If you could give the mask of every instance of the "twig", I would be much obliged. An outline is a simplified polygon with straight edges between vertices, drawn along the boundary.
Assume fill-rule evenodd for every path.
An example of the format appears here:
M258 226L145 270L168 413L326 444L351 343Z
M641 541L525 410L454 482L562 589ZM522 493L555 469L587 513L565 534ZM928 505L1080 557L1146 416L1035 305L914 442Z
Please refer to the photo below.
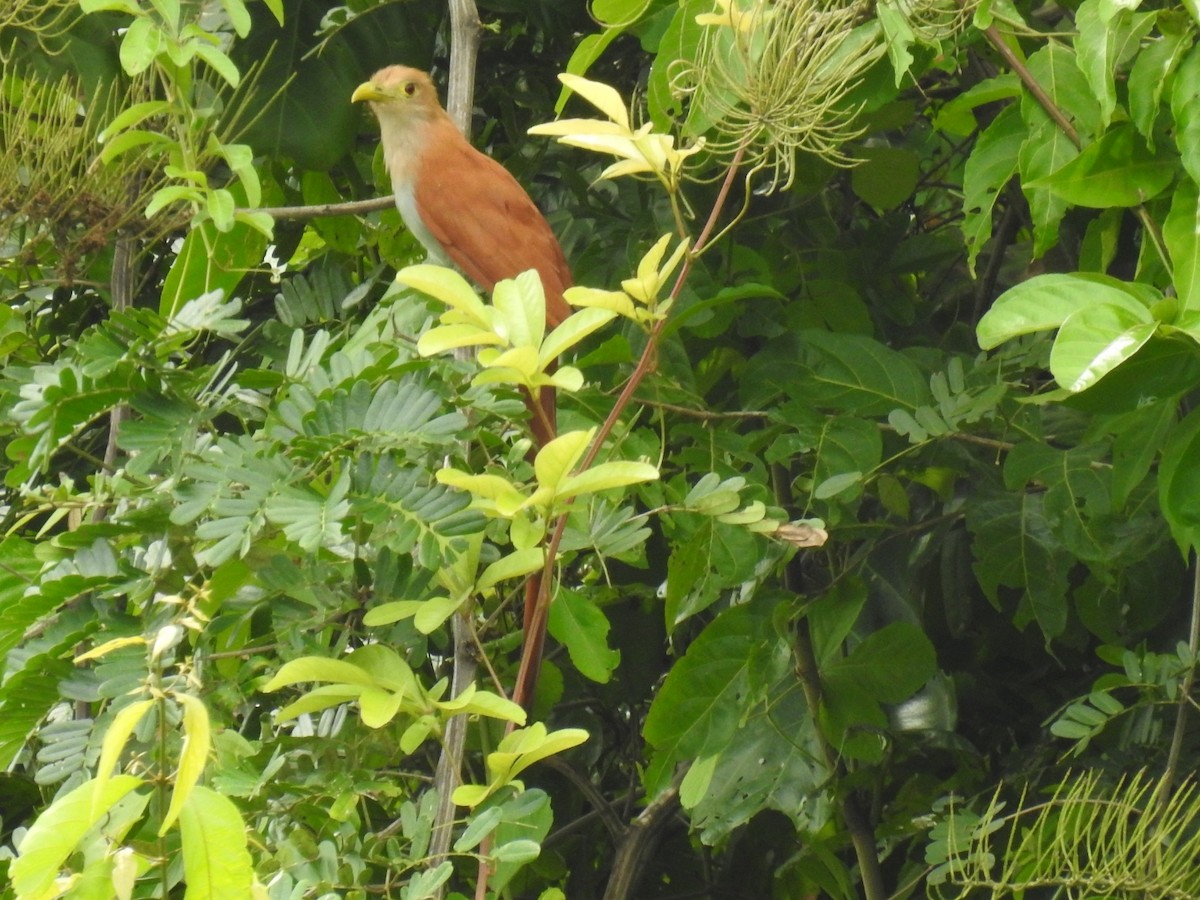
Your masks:
M239 213L265 213L277 220L298 219L351 215L359 215L388 208L394 206L394 197L384 197L335 203L279 207L262 207L240 208L235 211Z
M1025 64L1005 42L1000 32L993 23L984 30L984 35L1019 78L1049 117L1054 121L1076 148L1083 147L1078 133L1063 111L1039 84ZM1172 272L1172 262L1163 240L1160 226L1150 215L1144 205L1139 205L1133 209L1135 214L1152 243L1167 272Z
M1156 807L1160 814L1166 810L1172 788L1177 777L1188 718L1188 708L1195 681L1196 669L1195 659L1200 649L1200 556L1194 551L1192 555L1194 572L1191 617L1188 647L1192 663L1184 674L1180 688L1173 734L1164 771L1157 790Z

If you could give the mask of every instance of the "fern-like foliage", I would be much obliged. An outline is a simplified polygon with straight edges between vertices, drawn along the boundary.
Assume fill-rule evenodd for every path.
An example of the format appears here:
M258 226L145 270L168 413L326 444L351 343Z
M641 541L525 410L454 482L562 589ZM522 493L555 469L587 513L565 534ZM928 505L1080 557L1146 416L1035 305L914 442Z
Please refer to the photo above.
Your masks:
M1054 896L1084 898L1190 900L1200 895L1200 797L1195 780L1187 780L1171 789L1164 780L1141 771L1114 781L1098 769L1069 774L1044 803L1023 794L1014 812L1004 814L1005 803L997 791L983 814L953 807L934 827L925 860L934 866L928 878L931 895L944 898L1019 896L1032 888L1058 889Z

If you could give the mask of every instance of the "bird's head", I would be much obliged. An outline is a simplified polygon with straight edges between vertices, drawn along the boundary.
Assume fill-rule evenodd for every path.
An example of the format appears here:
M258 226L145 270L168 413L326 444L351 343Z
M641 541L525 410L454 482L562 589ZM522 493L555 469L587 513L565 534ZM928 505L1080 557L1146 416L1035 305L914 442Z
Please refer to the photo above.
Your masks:
M428 117L441 110L436 90L428 74L410 67L395 65L380 70L373 75L370 80L359 85L350 97L352 102L367 101L380 121L391 120L402 122Z

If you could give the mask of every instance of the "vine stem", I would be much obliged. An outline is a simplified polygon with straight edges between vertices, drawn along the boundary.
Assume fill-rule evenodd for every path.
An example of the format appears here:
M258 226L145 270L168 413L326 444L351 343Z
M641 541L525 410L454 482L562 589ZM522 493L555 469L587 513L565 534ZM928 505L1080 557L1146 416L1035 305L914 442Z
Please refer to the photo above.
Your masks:
M557 520L547 548L534 611L529 620L512 700L526 709L532 699L538 676L548 619L553 571L568 517L564 511ZM601 449L644 378L654 367L659 339L667 320L664 316L653 327L638 362L597 433L576 472L585 471L594 463ZM744 157L745 149L743 145L734 153L705 225L685 258L667 300L672 302L677 299L689 275L695 260L705 248L723 209Z
M1172 738L1164 771L1158 787L1155 806L1160 814L1165 811L1170 801L1170 795L1177 777L1187 724L1188 710L1195 681L1197 655L1200 651L1200 556L1193 550L1193 591L1188 645L1191 664L1185 672L1181 683Z

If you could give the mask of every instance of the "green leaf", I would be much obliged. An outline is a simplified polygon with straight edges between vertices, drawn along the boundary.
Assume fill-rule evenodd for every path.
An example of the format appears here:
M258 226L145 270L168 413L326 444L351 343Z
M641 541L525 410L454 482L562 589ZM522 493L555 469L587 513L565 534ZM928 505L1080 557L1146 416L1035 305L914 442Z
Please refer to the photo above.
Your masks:
M867 146L858 151L856 155L862 162L851 171L851 186L856 195L869 204L880 210L894 209L906 201L915 190L920 174L919 167L920 161L914 152L906 148L880 146L876 147Z
M933 119L933 128L961 137L967 137L977 130L979 124L974 111L980 107L1022 96L1021 82L1015 73L1005 73L981 81L960 92L938 107ZM1031 66L1037 54L1030 58Z
M805 613L809 620L814 652L818 665L823 666L832 662L840 656L842 643L848 637L866 602L867 594L865 586L860 580L847 578L837 583L828 591L811 603Z
M460 313L464 317L457 320L483 328L491 328L492 316L487 307L464 277L452 269L428 264L407 266L396 273L396 281L435 298Z
M1196 44L1187 53L1174 76L1170 98L1170 105L1175 124L1175 141L1178 148L1178 158L1193 182L1200 184L1200 44Z
M1057 382L1068 391L1077 392L1087 389L1135 354L1153 335L1157 326L1147 310L1140 307L1133 309L1101 303L1077 310L1064 320L1055 339L1050 360L1050 369Z
M722 590L733 587L752 578L762 544L748 530L725 524L706 516L696 527L685 529L672 541L671 555L668 561L666 600L663 613L668 634L687 619L703 611L717 601Z
M621 658L620 652L609 648L607 641L610 624L602 610L584 593L560 588L550 605L548 627L549 633L566 647L572 663L581 674L592 681L603 684L608 683Z
M413 615L413 625L421 634L430 634L438 628L458 610L462 603L458 598L445 597L420 601L418 606Z
M1027 93L1022 96L1021 113L1028 129L1028 135L1022 145L1018 159L1022 187L1028 199L1035 229L1034 256L1039 257L1057 243L1059 223L1067 209L1068 203L1047 189L1030 187L1030 182L1049 175L1060 168L1080 152L1060 126L1053 121L1033 96ZM1095 106L1091 91L1076 65L1074 54L1060 44L1050 42L1029 59L1029 70L1038 83L1045 86L1052 99L1061 109L1081 112Z
M440 896L440 889L449 879L453 873L453 864L448 861L443 861L437 865L420 873L410 881L403 891L401 900L428 900Z
M658 479L659 475L657 468L649 463L622 461L615 461L595 465L579 474L568 477L559 484L555 493L558 500L576 497Z
M800 333L804 374L801 393L812 403L863 416L885 415L896 407L912 409L930 402L928 379L909 358L873 339L862 335L840 334L816 330L805 330Z
M1128 102L1131 119L1141 135L1145 138L1149 147L1154 150L1154 127L1159 115L1163 91L1171 81L1171 76L1189 45L1191 34L1186 28L1164 32L1151 42L1137 55L1128 78ZM1176 115L1177 125L1191 122L1194 97L1178 111L1186 113L1183 120ZM1189 154L1182 154L1185 170L1192 163ZM1177 144L1181 136L1177 133ZM1175 89L1186 91L1185 87Z
M1047 188L1059 197L1074 205L1100 209L1115 206L1136 206L1160 194L1174 178L1178 157L1162 148L1152 153L1132 125L1124 124L1115 127L1053 174L1030 182L1030 188Z
M963 181L963 236L968 249L968 266L974 275L976 258L991 236L993 210L1002 190L1017 171L1019 153L1026 136L1026 129L1016 105L1011 105L1003 110L979 136L964 168Z
M893 704L902 702L918 691L937 672L937 661L933 646L922 630L916 625L908 622L895 622L869 635L844 659L837 661L827 668L826 673L849 678L876 701Z
M1101 563L1111 558L1113 551L1107 536L1111 511L1111 489L1108 471L1096 467L1101 451L1095 446L1080 446L1062 450L1029 440L1016 445L1009 454L1004 466L1005 486L1012 491L1035 488L1044 490L1044 509L1056 536L1076 557Z
M1172 431L1167 440L1159 470L1158 491L1163 515L1169 526L1173 537L1185 558L1200 545L1200 410L1192 410Z
M528 270L512 278L499 281L493 290L493 306L506 324L505 335L513 347L539 347L545 335L546 317L546 301L540 277L536 271Z
M718 752L732 740L745 711L750 683L750 670L757 648L771 640L769 618L752 605L740 605L724 611L709 623L670 670L648 713L643 730L644 737L657 751L653 764L646 774L647 789L652 795L664 777L668 778L678 762Z
M1171 258L1173 280L1181 311L1200 311L1200 195L1195 181L1185 177L1180 179L1173 196L1170 209L1162 228L1162 236Z
M1121 309L1133 317L1146 315L1146 307L1123 282L1106 276L1089 273L1039 275L1022 282L1002 294L979 322L976 331L980 346L984 349L991 349L1006 341L1021 335L1058 328L1074 313L1098 304L1102 304Z
M181 809L179 817L184 878L187 884L186 900L224 900L235 897L251 897L255 876L247 842L246 827L235 805L228 799L210 788L196 785Z
M237 88L240 83L241 78L239 70L230 58L217 47L203 40L192 42L196 56L206 62L211 69L232 88Z
M764 810L775 810L788 817L800 832L816 834L831 823L834 810L821 787L829 776L821 748L821 740L801 690L791 673L773 686L766 703L753 709L737 730L734 738L708 759L712 769L705 790L690 807L691 825L706 846L719 846L729 835Z
M535 473L539 485L557 492L561 483L569 477L571 471L582 457L595 433L595 428L564 433L551 441L538 451L535 460Z
M153 19L146 15L139 15L128 27L121 42L119 54L121 64L126 74L133 76L144 72L152 63L163 47L163 36Z
M998 588L1003 585L1023 591L1023 608L1018 611L1017 624L1036 620L1047 640L1058 636L1066 626L1068 575L1075 561L1054 534L1045 507L1045 498L1042 494L1023 492L998 496L993 499L981 497L967 509L967 525L973 535L974 569L984 593L994 605L999 606Z
M615 318L617 314L611 310L593 307L576 311L565 320L546 337L539 350L539 360L544 364L559 357Z
M144 783L142 779L129 775L117 775L108 781L101 796L96 796L94 781L88 781L56 799L41 813L22 839L18 856L10 864L8 874L12 888L19 897L51 897L52 886L66 860L75 850L89 830L104 818L121 799Z
M231 296L246 274L262 263L267 244L267 237L244 222L237 222L226 232L220 231L212 221L205 221L188 233L165 279L159 306L160 315L169 319L190 300L220 289L226 297ZM233 191L238 202L244 202L244 197L236 197L240 187Z
M1135 15L1126 8L1106 15L1104 0L1085 0L1076 11L1075 20L1078 33L1075 43L1079 65L1100 103L1102 128L1112 120L1117 101L1114 76L1120 64L1138 48L1138 42L1154 25L1154 15Z
M266 692L272 692L293 684L311 682L328 682L355 685L362 687L373 687L376 682L371 676L359 666L347 661L311 656L290 661L284 664L275 675L260 689Z

